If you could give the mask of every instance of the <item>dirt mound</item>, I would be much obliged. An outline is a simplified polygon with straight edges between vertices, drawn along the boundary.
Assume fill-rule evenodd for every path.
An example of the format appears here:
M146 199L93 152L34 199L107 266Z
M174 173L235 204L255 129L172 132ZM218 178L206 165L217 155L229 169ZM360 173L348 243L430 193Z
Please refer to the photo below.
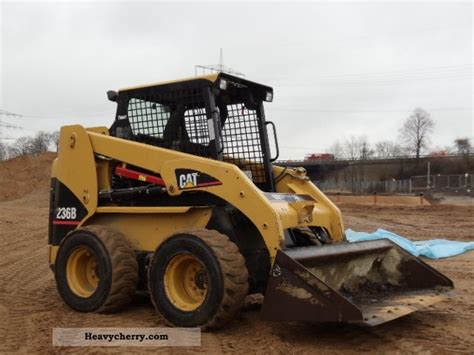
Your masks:
M56 157L56 153L46 153L36 156L32 155L20 156L10 160L4 161L0 161L0 201L8 201L22 198L32 193L43 193L49 189L52 160Z

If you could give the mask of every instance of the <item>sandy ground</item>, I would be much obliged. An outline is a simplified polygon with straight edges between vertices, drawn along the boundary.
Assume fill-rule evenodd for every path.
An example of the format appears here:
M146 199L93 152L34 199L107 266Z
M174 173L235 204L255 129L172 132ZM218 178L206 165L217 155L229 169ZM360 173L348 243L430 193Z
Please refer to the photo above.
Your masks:
M328 194L329 198L334 202L338 204L348 204L381 205L393 205L416 206L436 204L462 206L474 206L474 197L467 195L457 195L438 193L432 193L432 198L421 197L414 194L384 195L385 194L373 195L351 195L343 194L339 195L335 194Z
M226 329L216 332L203 334L201 348L53 348L51 341L52 327L159 327L165 325L150 303L142 299L119 313L110 315L84 314L74 312L64 305L56 291L53 275L47 264L47 234L48 194L46 188L19 199L0 202L0 352L44 353L59 352L154 352L219 353L223 352L256 353L404 353L474 353L474 252L447 259L428 262L453 280L458 294L456 298L435 305L427 309L375 328L367 328L345 325L312 325L298 322L284 323L274 323L259 320L259 306L250 300L239 318ZM379 206L343 204L342 209L347 227L357 230L371 231L380 227L402 234L412 239L446 238L467 241L474 241L474 207L441 205L423 206Z
M413 195L397 195L393 196L381 195L380 194L375 196L373 195L329 195L330 199L338 204L357 204L380 205L407 205L411 206L426 205L432 204L425 198Z

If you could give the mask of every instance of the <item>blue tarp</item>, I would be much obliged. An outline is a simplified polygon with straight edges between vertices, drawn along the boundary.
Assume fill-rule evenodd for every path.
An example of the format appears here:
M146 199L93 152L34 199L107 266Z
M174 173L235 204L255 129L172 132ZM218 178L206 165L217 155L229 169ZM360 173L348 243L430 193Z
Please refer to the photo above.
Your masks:
M461 254L474 249L474 242L465 242L453 241L442 239L437 239L422 241L411 241L408 239L391 232L381 229L379 229L372 233L360 232L356 232L350 229L346 229L346 237L349 242L367 241L385 238L389 239L410 253L416 256L423 256L432 259L437 259L449 257Z

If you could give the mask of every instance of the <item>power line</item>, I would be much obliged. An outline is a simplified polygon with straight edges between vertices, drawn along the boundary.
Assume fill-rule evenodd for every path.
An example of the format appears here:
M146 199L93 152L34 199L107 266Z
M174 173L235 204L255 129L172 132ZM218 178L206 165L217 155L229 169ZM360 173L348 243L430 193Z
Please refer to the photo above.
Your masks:
M451 73L453 74L435 75L403 76L390 78L374 78L346 80L326 80L314 78L309 78L304 81L285 82L277 86L282 87L318 87L322 86L327 87L354 87L372 85L396 85L405 84L409 82L425 80L458 79L467 80L472 80L472 75L469 73Z
M0 120L0 127L16 129L22 129L24 128L19 126L13 125L5 121Z
M5 136L4 135L4 128L13 129L18 129L22 130L24 128L10 123L1 119L0 120L0 143L2 143L6 140L12 140L13 138ZM21 115L8 111L1 109L0 110L0 117L4 116L9 117L21 117Z
M314 112L321 113L371 113L404 112L410 112L414 109L392 109L370 110L361 110L339 109L334 110L330 109L309 109L287 108L282 108L267 106L266 111L284 111L295 112L310 113ZM471 111L474 109L471 107L443 107L439 108L426 108L427 111Z
M402 71L370 72L365 73L323 74L318 76L300 75L293 75L290 77L283 76L260 79L260 81L273 82L277 82L279 87L319 87L323 86L328 87L354 87L376 85L397 85L404 84L408 82L426 80L441 80L445 79L472 80L472 64L465 64L465 65L438 67L413 69Z
M42 115L28 114L22 114L17 117L26 118L44 119L55 120L62 119L66 120L72 118L72 116L79 117L87 117L103 115L112 113L112 111L101 111L103 112L87 113L58 113Z
M18 117L22 117L22 115L8 111L1 109L0 110L0 116Z
M80 114L73 114L63 115L59 114L47 115L37 115L23 114L22 117L29 118L43 119L56 120L61 119L65 120L72 119L72 116L79 117L89 117L102 115L111 113L109 111L105 112ZM70 116L68 117L65 116Z
M421 68L417 67L401 69L397 70L391 70L370 72L354 73L343 73L323 74L317 77L311 76L305 76L304 79L331 79L335 78L356 77L366 78L371 76L404 75L409 74L409 75L442 73L444 72L464 70L471 68L472 69L473 63L468 63L464 64L443 66L439 66L426 68L425 67ZM286 79L298 77L296 74L291 76L272 76L271 79ZM266 79L270 79L267 76Z

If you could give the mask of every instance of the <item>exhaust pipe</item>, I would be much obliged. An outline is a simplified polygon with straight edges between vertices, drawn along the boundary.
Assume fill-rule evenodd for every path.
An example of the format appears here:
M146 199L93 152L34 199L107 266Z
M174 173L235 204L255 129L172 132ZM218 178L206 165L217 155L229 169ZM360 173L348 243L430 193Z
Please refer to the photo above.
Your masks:
M372 326L384 323L435 303L451 296L451 291L454 287L452 281L418 258L413 256L388 239L382 239L376 241L336 244L313 247L294 248L278 252L269 279L262 310L264 319L285 321L334 322L346 322Z

